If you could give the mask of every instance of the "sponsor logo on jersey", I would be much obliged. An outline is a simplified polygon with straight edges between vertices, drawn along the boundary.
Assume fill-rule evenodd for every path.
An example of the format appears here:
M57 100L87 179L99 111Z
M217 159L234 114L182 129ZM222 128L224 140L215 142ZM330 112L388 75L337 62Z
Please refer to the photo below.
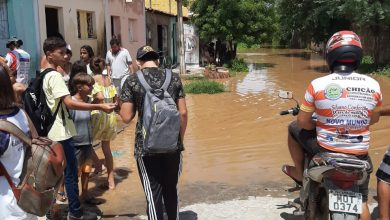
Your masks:
M339 99L342 95L343 92L342 87L337 84L330 84L328 85L327 85L324 91L325 92L325 96L326 98L331 100L335 100Z

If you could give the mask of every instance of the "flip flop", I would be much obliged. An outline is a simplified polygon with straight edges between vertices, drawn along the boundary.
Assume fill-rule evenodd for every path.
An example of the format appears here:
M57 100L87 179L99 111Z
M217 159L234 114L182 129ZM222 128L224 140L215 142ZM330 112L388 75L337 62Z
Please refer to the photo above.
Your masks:
M283 165L282 168L282 172L286 174L288 176L293 180L294 180L297 185L301 186L303 185L302 181L300 181L294 178L291 174L291 170L289 170L293 167L288 165Z

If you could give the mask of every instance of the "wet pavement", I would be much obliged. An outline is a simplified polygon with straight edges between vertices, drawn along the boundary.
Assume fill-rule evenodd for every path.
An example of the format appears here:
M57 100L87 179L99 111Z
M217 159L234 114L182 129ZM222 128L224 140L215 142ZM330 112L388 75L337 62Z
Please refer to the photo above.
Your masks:
M248 199L259 203L268 201L252 199L258 197L273 197L284 198L278 203L286 203L287 199L293 200L298 195L287 191L294 183L279 170L282 164L291 163L287 147L287 125L295 118L291 116L280 116L279 112L294 106L294 102L279 99L277 95L279 90L293 91L298 101L302 99L305 89L312 79L327 74L325 63L320 55L313 53L306 53L301 50L261 49L252 53L238 54L249 63L250 73L222 81L229 92L212 95L196 95L188 94L186 98L189 115L188 127L186 131L183 172L179 182L180 206L185 207L181 216L183 220L200 219L237 219L226 217L213 217L191 211L192 205L208 203L219 203L236 199ZM106 180L106 175L91 178L90 189L91 195L101 198L104 203L96 207L91 207L87 209L100 210L104 219L145 219L146 204L133 155L135 120L111 143L116 171L116 180L117 186L115 190L105 190L102 186ZM372 126L372 141L370 152L374 166L376 170L389 143L390 117L381 119L379 124ZM381 86L385 104L390 104L390 79L383 77L375 77ZM276 213L277 219L297 219L291 216L291 209L283 210L272 205ZM373 176L370 183L371 193L370 202L375 194L376 181ZM264 219L269 217L257 215L255 219ZM98 155L102 157L101 149L97 149ZM238 206L233 202L232 207Z

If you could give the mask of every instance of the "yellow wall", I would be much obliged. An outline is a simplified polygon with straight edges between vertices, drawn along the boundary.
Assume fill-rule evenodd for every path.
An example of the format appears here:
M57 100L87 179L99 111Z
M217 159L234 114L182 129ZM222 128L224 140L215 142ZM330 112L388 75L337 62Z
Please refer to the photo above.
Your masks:
M177 4L176 0L145 0L145 7L148 9L152 9L164 12L169 14L176 15L177 15ZM188 17L188 9L185 7L183 7L183 15L184 17Z

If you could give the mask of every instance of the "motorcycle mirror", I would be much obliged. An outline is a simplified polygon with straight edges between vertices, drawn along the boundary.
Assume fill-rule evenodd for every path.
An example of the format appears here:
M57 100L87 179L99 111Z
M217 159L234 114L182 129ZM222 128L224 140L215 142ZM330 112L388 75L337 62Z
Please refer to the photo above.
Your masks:
M293 92L291 91L286 91L283 90L279 91L279 92L278 96L283 99L293 99Z

